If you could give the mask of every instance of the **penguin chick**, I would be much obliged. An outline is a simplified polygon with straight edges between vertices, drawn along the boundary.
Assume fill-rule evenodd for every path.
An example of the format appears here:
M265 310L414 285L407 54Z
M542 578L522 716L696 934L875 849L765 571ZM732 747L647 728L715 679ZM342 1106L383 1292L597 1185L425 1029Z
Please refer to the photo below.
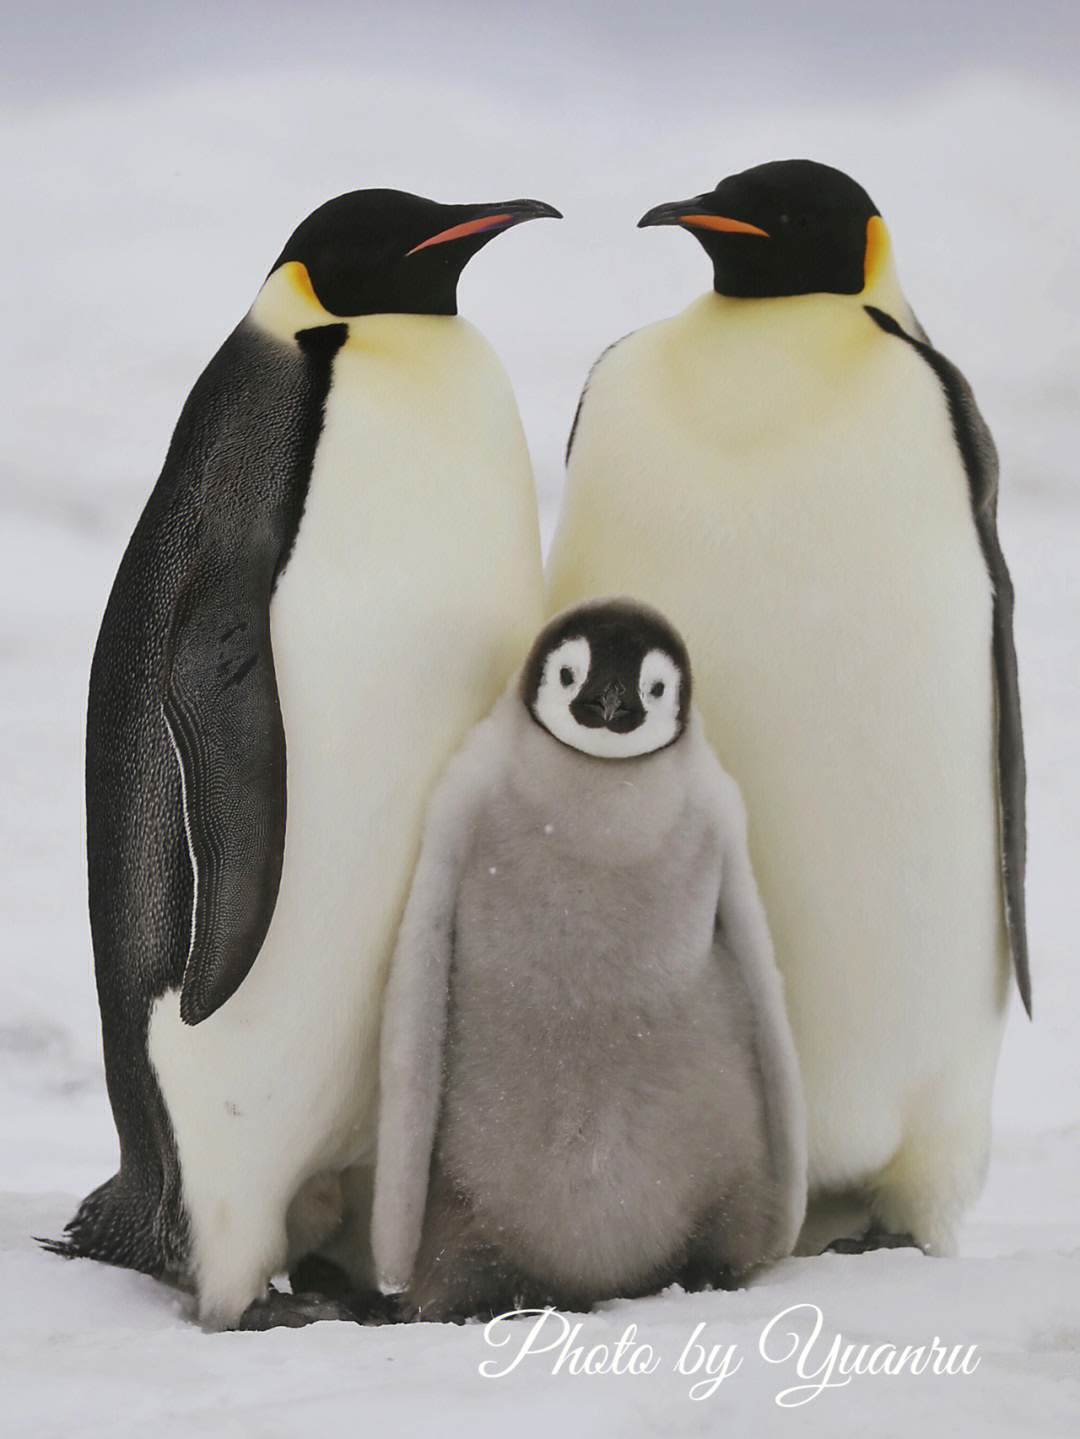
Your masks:
M380 1288L399 1293L406 1316L437 1320L504 1310L524 1301L580 1309L606 1298L643 1294L676 1280L693 1287L731 1285L792 1250L805 1206L805 1133L800 1082L766 921L747 855L745 815L737 787L709 749L691 704L691 670L684 643L661 615L630 600L603 600L567 611L542 630L515 684L470 736L436 788L392 966L383 1021L373 1246Z

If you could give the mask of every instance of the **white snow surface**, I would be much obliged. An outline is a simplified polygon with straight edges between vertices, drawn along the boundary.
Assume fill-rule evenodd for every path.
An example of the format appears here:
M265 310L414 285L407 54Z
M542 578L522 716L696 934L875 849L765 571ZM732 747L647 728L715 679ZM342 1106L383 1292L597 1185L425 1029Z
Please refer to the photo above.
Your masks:
M727 52L708 91L700 52L723 41L704 9L682 28L696 54L691 95L668 64L651 89L644 38L637 70L607 63L617 12L595 6L564 57L547 29L531 56L527 36L485 38L482 12L472 18L474 43L498 78L487 87L460 43L442 72L428 50L420 72L335 43L332 29L258 65L257 35L228 65L150 69L122 84L23 84L0 118L7 162L0 590L0 1432L16 1436L456 1434L882 1434L1064 1435L1080 1432L1080 994L1074 933L1078 882L1080 659L1080 338L1080 99L1051 70L966 64L962 40L949 67L888 68L888 85L778 87ZM1030 920L1035 1016L1030 1026L1014 998L995 1094L995 1136L988 1186L962 1232L960 1258L934 1261L905 1251L784 1262L743 1291L609 1303L585 1318L569 1347L614 1346L632 1325L656 1362L651 1373L572 1374L570 1350L527 1355L502 1377L484 1377L480 1364L504 1368L530 1337L532 1320L517 1320L496 1349L480 1325L371 1328L330 1324L261 1334L204 1334L191 1317L188 1297L139 1275L43 1254L32 1236L58 1234L81 1196L115 1170L116 1146L104 1088L85 899L81 778L83 713L90 654L109 587L185 396L201 367L244 311L296 220L332 193L386 184L449 200L548 199L567 215L499 238L464 272L460 308L490 337L514 380L533 455L546 537L558 508L562 448L587 366L614 337L684 306L709 283L704 255L686 235L633 229L645 208L707 188L733 169L793 154L832 162L861 179L887 217L906 294L935 343L968 374L1002 452L1001 536L1014 578L1030 784ZM777 1397L821 1369L835 1335L857 1346L974 1346L966 1374L857 1374L790 1410ZM700 1324L697 1343L735 1347L741 1364L706 1398L676 1364ZM823 1331L798 1377L794 1358L772 1363L812 1321L818 1307ZM515 87L500 60L532 65Z

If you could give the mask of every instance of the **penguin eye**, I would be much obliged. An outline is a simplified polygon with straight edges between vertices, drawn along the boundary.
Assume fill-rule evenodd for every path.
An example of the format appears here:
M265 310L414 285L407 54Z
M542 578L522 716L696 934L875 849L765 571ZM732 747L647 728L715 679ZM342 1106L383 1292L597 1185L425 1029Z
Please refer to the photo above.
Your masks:
M563 687L570 687L574 682L574 675L572 669L568 666L563 666L560 670L560 680Z
M779 216L779 223L783 225L789 224L790 218L788 214L784 213Z
M651 687L649 692L651 697L658 698L664 694L665 686L662 681L656 681Z

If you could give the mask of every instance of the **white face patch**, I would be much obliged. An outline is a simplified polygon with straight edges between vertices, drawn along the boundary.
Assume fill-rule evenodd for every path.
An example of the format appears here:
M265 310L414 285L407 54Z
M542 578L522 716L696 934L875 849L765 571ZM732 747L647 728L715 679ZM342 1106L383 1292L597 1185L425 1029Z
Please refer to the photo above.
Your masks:
M673 660L660 649L651 650L644 656L638 678L638 696L646 714L641 724L626 733L618 733L604 726L590 727L579 723L570 708L587 680L592 662L589 642L581 636L565 640L547 655L533 708L536 719L552 736L574 749L597 758L617 759L639 757L669 745L680 733L679 702L681 675Z
M591 652L589 644L583 637L567 639L547 655L533 708L534 715L544 728L556 738L579 750L585 747L578 742L578 735L590 733L579 725L570 712L570 704L576 698L587 678L591 663Z
M646 718L641 727L626 738L647 732L651 740L643 752L661 747L672 742L679 731L680 713L681 673L671 657L664 651L655 649L646 653L639 673L639 695L646 712Z

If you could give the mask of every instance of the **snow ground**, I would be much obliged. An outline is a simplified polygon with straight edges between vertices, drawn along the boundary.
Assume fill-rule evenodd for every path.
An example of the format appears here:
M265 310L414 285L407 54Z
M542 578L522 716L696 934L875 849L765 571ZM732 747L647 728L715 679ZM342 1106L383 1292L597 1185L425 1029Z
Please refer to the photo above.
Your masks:
M542 51L531 79L481 90L471 72L377 70L331 47L229 76L181 72L135 86L24 92L0 117L9 167L4 331L12 340L5 376L0 479L0 837L0 1431L14 1436L237 1435L472 1433L479 1424L530 1434L698 1434L731 1424L757 1433L1067 1435L1080 1420L1080 996L1074 935L1080 855L1079 715L1080 359L1080 101L1060 82L1011 69L951 70L927 83L785 95L746 83L693 107L674 85L658 97L612 71L591 97L582 91L583 62ZM461 309L491 337L515 383L532 449L547 534L558 502L561 449L586 367L612 337L683 306L708 283L702 255L687 238L632 229L644 209L763 159L802 153L840 165L865 183L889 221L907 294L936 343L968 373L1003 453L1002 538L1013 571L1030 772L1030 902L1036 1021L1029 1027L1015 1003L999 1070L991 1177L952 1262L899 1253L787 1262L738 1295L676 1295L612 1305L585 1320L578 1344L615 1343L631 1323L659 1360L648 1375L552 1375L553 1354L528 1358L499 1380L477 1373L526 1342L523 1320L504 1351L489 1347L479 1326L369 1331L332 1325L260 1335L205 1335L189 1320L184 1297L137 1275L46 1257L30 1236L58 1233L80 1196L114 1170L115 1142L104 1093L85 908L81 821L81 728L89 657L109 585L185 394L204 362L245 308L293 223L325 197L362 184L390 184L447 199L538 196L565 210L562 224L528 226L496 242L465 272ZM836 1333L858 1344L978 1346L979 1367L967 1375L861 1375L788 1413L774 1398L799 1380L792 1362L769 1364L756 1350L764 1325L791 1305L820 1305L824 1328L810 1370ZM698 1323L708 1344L737 1344L743 1366L700 1401L674 1365ZM575 83L552 96L544 84L569 73Z

